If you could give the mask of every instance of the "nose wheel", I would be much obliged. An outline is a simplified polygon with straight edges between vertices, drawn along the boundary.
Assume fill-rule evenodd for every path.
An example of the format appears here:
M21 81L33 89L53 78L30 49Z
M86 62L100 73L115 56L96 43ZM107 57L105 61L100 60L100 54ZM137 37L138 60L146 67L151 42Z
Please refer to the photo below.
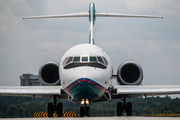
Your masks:
M83 117L86 115L87 117L91 116L89 115L90 111L90 107L85 105L83 106L85 107L81 106L80 109L80 116Z

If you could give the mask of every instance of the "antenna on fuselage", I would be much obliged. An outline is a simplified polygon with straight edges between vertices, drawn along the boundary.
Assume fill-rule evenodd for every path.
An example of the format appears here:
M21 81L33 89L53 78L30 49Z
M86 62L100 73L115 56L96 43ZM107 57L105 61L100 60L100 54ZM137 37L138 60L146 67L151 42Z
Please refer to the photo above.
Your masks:
M23 19L27 19L42 18L55 18L70 17L89 17L90 24L89 39L89 44L95 44L94 41L94 25L96 17L133 17L148 18L163 18L163 16L157 16L141 15L137 15L125 14L109 13L97 13L95 10L95 5L94 3L90 3L89 8L89 12L87 13L73 13L67 14L53 15L37 16L23 17Z

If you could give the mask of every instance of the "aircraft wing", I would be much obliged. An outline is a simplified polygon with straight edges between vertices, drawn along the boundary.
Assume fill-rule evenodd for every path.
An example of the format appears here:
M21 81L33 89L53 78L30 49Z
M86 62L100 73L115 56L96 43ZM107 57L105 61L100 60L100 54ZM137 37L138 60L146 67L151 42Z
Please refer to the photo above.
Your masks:
M114 89L112 95L112 99L120 98L119 97L119 96L128 95L126 96L131 97L148 96L165 95L176 94L180 94L180 85L138 85L134 86L122 85L117 85L113 87L115 88Z
M0 95L15 96L25 96L29 97L27 96L32 97L50 97L52 95L58 95L62 97L65 97L66 95L62 88L62 86L1 86L0 89Z

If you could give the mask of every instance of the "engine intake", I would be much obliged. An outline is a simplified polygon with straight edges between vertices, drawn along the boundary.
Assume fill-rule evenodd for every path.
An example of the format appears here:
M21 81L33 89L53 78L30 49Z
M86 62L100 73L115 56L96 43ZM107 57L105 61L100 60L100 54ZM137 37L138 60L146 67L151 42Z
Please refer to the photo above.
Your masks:
M47 86L60 85L59 69L59 63L55 62L48 62L44 63L40 68L39 71L39 79L41 84Z
M141 66L137 63L133 61L127 61L123 63L119 66L119 67L117 71L117 80L118 84L125 85L140 85L142 83L143 77L143 71Z

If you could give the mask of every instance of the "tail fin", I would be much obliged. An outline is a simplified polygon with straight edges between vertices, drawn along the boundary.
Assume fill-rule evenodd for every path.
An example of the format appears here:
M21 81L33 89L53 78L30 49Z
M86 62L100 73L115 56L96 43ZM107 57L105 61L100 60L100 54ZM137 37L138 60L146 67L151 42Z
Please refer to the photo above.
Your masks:
M97 13L95 10L95 5L94 3L90 3L89 8L89 13L75 13L67 14L53 15L37 16L23 17L23 19L27 19L42 18L56 18L71 17L89 17L90 25L89 40L89 44L94 44L94 25L96 17L133 17L148 18L163 18L163 16L157 16L141 15L137 15L125 14L109 13Z

